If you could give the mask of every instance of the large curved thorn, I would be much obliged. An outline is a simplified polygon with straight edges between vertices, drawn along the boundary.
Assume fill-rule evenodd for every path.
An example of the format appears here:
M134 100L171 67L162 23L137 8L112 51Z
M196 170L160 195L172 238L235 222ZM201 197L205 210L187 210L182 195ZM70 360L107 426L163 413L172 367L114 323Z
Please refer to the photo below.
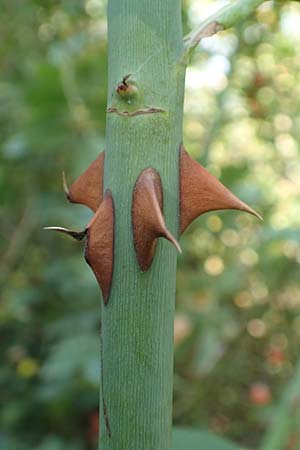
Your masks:
M152 168L148 168L142 172L137 181L134 188L132 206L132 222L134 238L134 244L139 265L142 271L147 271L151 264L154 256L158 238L162 237L170 241L181 254L181 249L179 244L175 238L166 227L165 221L162 213L163 205L163 197L162 186L160 176L156 170Z
M233 209L247 212L255 216L260 219L262 219L260 215L245 203L239 199L231 192L218 180L199 164L190 157L182 145L180 149L180 234L182 234L195 218L206 212L217 210Z
M87 241L85 251L85 259L92 269L101 289L105 306L108 302L111 286L113 273L114 259L114 208L113 199L110 191L107 190L101 203L96 213L86 228L87 232Z
M87 235L87 231L86 229L82 231L79 232L65 228L61 227L53 226L49 227L45 227L42 229L55 231L66 234L76 240L79 241L83 240L86 236Z
M68 188L64 171L62 175L64 192L65 192L66 196L70 202L82 204L88 207L95 212L98 208L102 200L103 194L103 180L104 162L105 154L103 151L90 165L86 171L74 182Z

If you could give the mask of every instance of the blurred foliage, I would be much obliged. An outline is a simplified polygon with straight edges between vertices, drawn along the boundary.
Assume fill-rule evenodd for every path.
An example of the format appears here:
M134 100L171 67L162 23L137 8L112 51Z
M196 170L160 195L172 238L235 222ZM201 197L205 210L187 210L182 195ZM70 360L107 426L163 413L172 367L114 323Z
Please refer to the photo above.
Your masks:
M300 364L297 365L293 378L285 389L278 407L272 424L265 434L261 450L280 450L283 448L292 448L297 449L300 445L300 437L298 431L300 420L300 410L299 406L300 402Z
M205 450L209 449L218 450L246 450L239 448L236 444L232 444L226 440L222 439L221 438L206 431L193 430L189 428L175 427L173 431L173 445L172 450L180 450L184 449L193 450Z
M250 447L257 448L270 424L275 423L281 398L293 375L300 344L299 224L300 164L300 63L299 2L266 2L256 15L238 28L203 41L187 74L184 132L186 146L193 155L237 194L263 215L265 222L259 223L252 217L234 212L206 215L194 223L182 239L183 252L178 269L177 310L175 322L175 349L174 420L176 424L205 427ZM99 292L91 272L81 258L82 246L42 231L44 225L63 224L80 229L89 220L89 214L79 206L67 204L62 193L60 175L63 169L72 181L103 148L105 124L106 80L106 30L105 5L102 0L70 1L42 0L2 0L0 6L1 27L0 52L1 69L0 92L0 228L0 279L1 287L0 310L1 355L0 382L1 397L0 424L0 450L88 450L96 448L99 368ZM218 1L184 0L184 27L186 31L210 9L222 4ZM284 449L299 449L299 430L292 424L285 439ZM292 422L293 414L285 413L286 420Z

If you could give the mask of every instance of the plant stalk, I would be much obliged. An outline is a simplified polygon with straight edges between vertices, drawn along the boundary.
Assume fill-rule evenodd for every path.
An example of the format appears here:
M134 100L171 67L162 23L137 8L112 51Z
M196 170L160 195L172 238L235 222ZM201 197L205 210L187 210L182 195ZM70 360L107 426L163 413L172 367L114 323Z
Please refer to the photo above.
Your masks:
M166 240L160 239L152 265L147 272L142 272L138 265L134 248L131 215L133 188L143 168L151 167L157 170L161 176L163 189L163 212L167 226L174 236L178 236L179 181L178 176L179 147L182 140L182 121L185 67L179 63L183 52L183 41L181 23L181 0L109 0L108 8L109 78L104 178L104 188L111 190L115 207L115 241L114 270L110 298L107 307L102 306L102 384L100 406L100 450L167 450L171 448L172 395L173 381L173 327L177 253L175 248ZM127 89L135 95L126 95L127 87L131 82L135 89Z

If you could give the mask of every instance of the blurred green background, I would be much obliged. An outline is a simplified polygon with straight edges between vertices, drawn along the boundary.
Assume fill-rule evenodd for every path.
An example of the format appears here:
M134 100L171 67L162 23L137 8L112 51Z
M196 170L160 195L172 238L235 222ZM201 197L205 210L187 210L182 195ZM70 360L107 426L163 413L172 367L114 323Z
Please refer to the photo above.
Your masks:
M271 449L300 449L300 373L296 371L300 340L300 212L300 2L279 1L265 3L253 17L235 29L203 41L187 73L184 128L184 142L191 154L264 217L263 224L245 214L230 212L204 215L192 225L182 239L183 255L179 258L175 328L174 423L204 427L254 449L277 433L280 444ZM106 5L104 0L1 0L0 7L0 229L0 338L0 450L95 450L97 446L99 363L99 291L92 273L83 260L81 245L42 230L45 225L63 225L80 229L91 217L84 207L67 204L61 188L61 173L64 169L69 181L74 180L104 147L106 91ZM224 1L184 0L183 19L186 33L201 18L223 5Z

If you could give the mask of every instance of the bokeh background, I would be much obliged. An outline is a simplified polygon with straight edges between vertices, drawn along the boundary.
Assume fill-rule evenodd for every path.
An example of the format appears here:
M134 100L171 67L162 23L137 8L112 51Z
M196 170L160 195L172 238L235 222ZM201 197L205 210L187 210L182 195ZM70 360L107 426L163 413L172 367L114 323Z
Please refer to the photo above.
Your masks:
M250 19L236 28L203 41L187 73L184 127L184 143L193 156L264 217L263 224L245 214L229 212L207 214L194 222L182 239L183 255L179 258L175 330L174 423L207 428L254 449L275 438L274 450L299 450L300 396L299 348L300 340L300 212L300 2L267 1ZM42 226L59 224L80 229L91 217L84 207L66 203L61 186L61 173L64 169L70 182L81 173L104 147L106 91L106 5L104 0L1 0L0 9L0 229L0 353L0 450L95 450L97 446L99 363L99 292L92 273L82 259L82 246L62 237L43 231ZM222 5L224 1L184 0L183 15L185 31Z

